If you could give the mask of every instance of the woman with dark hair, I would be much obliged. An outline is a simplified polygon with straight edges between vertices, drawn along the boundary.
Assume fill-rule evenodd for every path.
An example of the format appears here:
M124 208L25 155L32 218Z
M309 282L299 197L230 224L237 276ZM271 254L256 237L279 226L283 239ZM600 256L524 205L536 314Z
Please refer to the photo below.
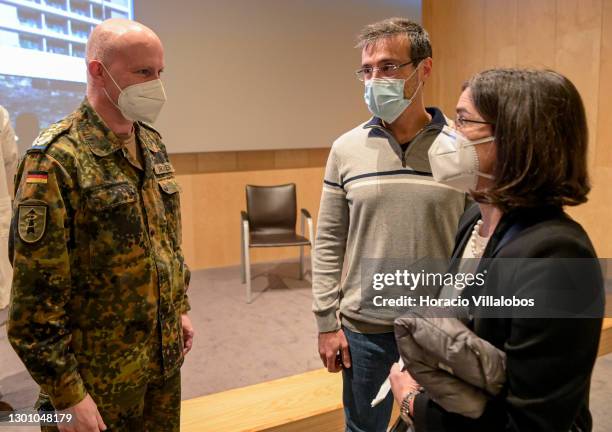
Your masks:
M588 406L590 379L598 348L604 303L603 279L593 246L583 228L563 211L564 206L585 203L590 188L587 171L587 128L585 112L579 93L568 79L553 71L494 69L477 74L465 84L457 105L455 128L443 131L432 145L429 156L434 179L469 193L478 204L466 211L459 224L453 262L466 258L478 260L477 273L494 267L503 268L502 261L519 259L522 267L510 278L494 277L490 271L483 285L471 294L528 298L534 298L540 307L528 312L521 310L490 316L471 310L474 315L468 326L478 336L506 354L506 380L502 392L488 401L482 415L477 420L449 412L432 400L427 388L422 389L409 373L394 365L390 377L393 392L404 416L417 432L450 431L556 431L589 431L593 428ZM562 261L575 259L583 265L559 265Z

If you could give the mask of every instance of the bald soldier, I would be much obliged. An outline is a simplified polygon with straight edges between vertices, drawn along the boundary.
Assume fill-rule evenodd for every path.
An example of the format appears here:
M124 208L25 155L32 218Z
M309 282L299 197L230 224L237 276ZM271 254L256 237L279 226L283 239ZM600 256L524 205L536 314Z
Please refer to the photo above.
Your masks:
M113 19L103 22L94 29L87 44L87 97L75 112L42 132L18 167L14 212L11 227L11 251L14 273L8 328L9 341L41 388L38 410L55 410L74 415L75 422L58 425L60 431L178 431L180 411L180 367L192 344L193 330L187 314L190 308L186 293L189 275L181 249L181 227L178 185L160 134L151 127L164 103L165 93L160 77L164 67L163 47L151 29L133 21Z

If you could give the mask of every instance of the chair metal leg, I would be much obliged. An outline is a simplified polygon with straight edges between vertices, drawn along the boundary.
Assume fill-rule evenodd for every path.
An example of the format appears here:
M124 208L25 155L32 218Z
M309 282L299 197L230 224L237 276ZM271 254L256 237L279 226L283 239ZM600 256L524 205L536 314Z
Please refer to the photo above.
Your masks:
M304 248L303 246L299 246L300 250L299 267L299 280L303 280L304 276Z
M246 285L246 298L247 303L251 303L252 299L251 278L250 258L249 237L249 230L248 223L243 223L242 235L243 237L242 247L244 251L243 257L244 263L244 269Z
M299 280L303 280L304 276L304 265L303 261L304 257L304 247L300 245L300 252L299 273ZM301 234L303 238L305 235L305 217L303 213L302 212L301 223Z
M314 249L315 245L314 228L312 218L308 218L307 220L309 237L310 243L310 266L311 282L312 282L314 274Z
M311 284L314 278L314 260L313 256L314 256L312 243L311 242L310 257L310 266L311 282Z
M247 249L245 253L245 258L246 264L245 262L246 278L246 300L249 305L252 301L252 292L251 279L250 256L250 251Z
M306 223L308 227L308 239L310 242L310 248L311 278L312 280L313 268L313 260L314 238L314 232L312 219L308 211L302 208L301 213L301 233L302 237L306 237L305 236ZM304 246L300 246L300 280L303 280L305 275L304 268Z
M251 280L250 255L250 247L249 224L247 214L242 211L241 216L242 221L241 226L241 247L242 253L241 258L242 270L242 279L243 283L246 283L246 299L247 303L251 303L252 299Z
M246 250L245 249L245 236L243 227L241 222L241 231L240 229L241 235L241 280L243 284L246 283L245 259Z

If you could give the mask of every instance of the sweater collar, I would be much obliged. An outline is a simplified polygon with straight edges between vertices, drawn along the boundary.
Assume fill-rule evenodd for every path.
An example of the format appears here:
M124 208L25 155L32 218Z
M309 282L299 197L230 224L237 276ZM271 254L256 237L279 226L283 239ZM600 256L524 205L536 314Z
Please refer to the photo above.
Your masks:
M441 127L448 124L445 116L441 110L436 107L426 107L425 109L427 113L431 115L432 118L430 122L426 127L431 126L437 126ZM374 116L362 127L367 128L377 128L388 129L380 118Z

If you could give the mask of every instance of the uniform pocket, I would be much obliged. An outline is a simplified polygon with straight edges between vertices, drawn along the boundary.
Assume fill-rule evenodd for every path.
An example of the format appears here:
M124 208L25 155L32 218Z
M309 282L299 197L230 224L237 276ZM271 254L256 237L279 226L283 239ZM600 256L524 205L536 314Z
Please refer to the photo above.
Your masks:
M86 204L81 221L87 226L83 231L89 240L90 260L93 267L102 268L117 266L124 266L142 258L146 251L144 220L136 187L126 182L121 182L96 186L84 191Z
M165 218L167 225L168 235L173 243L174 249L178 249L181 242L182 230L180 212L180 186L174 177L166 177L168 178L159 179L158 182L162 198L164 204Z
M167 194L172 195L176 193L181 191L180 185L178 183L174 177L168 177L170 178L166 178L158 180L159 185L163 192Z
M101 210L113 208L124 204L136 201L137 193L134 187L126 182L114 184L97 186L88 190L88 206L93 210Z

